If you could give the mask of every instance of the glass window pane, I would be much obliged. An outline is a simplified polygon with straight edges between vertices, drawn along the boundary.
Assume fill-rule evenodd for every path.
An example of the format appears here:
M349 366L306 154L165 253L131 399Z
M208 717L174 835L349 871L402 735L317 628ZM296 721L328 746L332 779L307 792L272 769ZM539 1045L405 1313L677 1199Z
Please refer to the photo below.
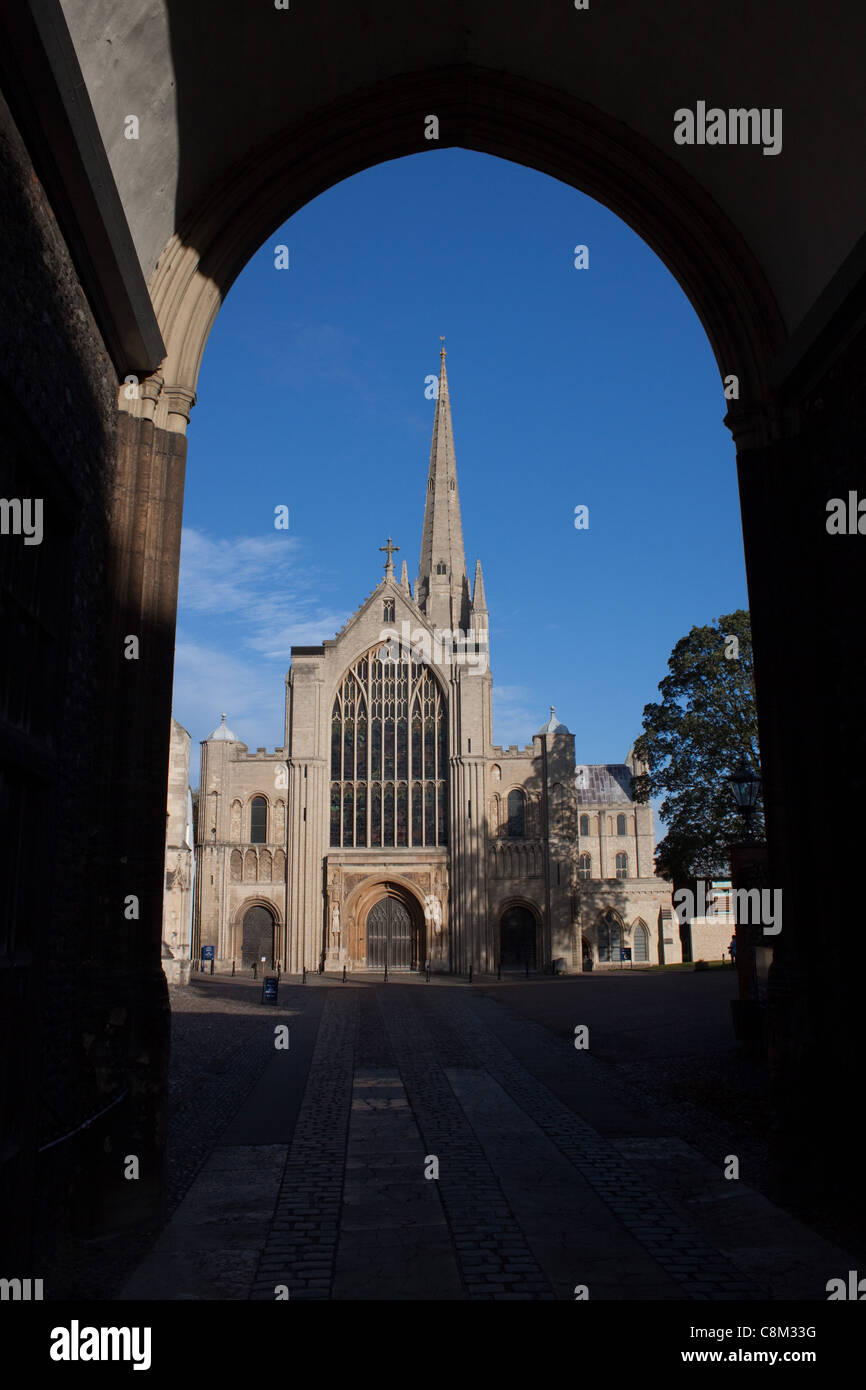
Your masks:
M400 718L397 723L397 767L396 774L398 779L405 779L409 776L408 767L408 724L406 718Z
M370 833L371 845L381 846L381 784L376 782L371 785L370 802Z
M398 846L408 846L408 790L405 783L400 783L397 789L396 832L396 842Z
M265 797L254 797L251 804L250 842L255 844L266 843L267 817L267 803Z
M366 820L367 790L366 783L357 787L356 792L356 845L365 846L367 842L367 827Z
M375 780L380 778L382 774L382 723L376 718L371 725L371 778Z
M411 793L412 799L411 814L412 845L423 845L423 795L421 783L416 781L412 784Z
M341 751L341 724L338 707L335 703L334 716L332 722L331 747L331 777L337 780L341 778L340 755Z
M356 780L366 780L367 776L367 725L365 720L359 719L356 728L356 761L355 776Z

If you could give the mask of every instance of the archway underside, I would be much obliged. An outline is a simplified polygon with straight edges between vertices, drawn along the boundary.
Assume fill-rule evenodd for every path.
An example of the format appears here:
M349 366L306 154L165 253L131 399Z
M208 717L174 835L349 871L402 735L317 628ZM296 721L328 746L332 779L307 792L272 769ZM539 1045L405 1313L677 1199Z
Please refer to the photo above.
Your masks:
M767 429L758 409L768 401L767 368L787 336L769 284L743 238L701 186L656 147L594 107L527 79L472 66L455 66L389 80L355 92L265 143L219 181L169 242L152 275L149 287L168 354L133 401L120 394L121 408L179 433L187 427L206 341L226 292L250 258L287 218L332 185L379 163L428 149L419 112L436 111L441 126L437 148L464 147L532 167L597 199L634 229L668 267L688 297L707 332L721 375L737 374L741 399L730 408L727 423L760 439Z

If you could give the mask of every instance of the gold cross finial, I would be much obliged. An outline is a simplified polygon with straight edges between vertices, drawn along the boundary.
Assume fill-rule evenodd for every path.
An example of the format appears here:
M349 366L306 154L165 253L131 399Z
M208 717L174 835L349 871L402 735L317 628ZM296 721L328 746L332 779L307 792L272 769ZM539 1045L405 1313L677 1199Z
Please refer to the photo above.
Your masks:
M399 551L400 547L393 545L389 535L386 545L379 547L380 551L387 552L387 559L385 567L386 572L393 571L392 552Z

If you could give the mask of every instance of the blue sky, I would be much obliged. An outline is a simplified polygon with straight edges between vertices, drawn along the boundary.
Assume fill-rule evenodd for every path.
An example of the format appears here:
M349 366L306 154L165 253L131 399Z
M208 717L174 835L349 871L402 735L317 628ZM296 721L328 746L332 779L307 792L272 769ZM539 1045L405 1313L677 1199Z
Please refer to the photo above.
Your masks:
M747 604L733 442L721 422L726 409L720 375L695 311L667 269L637 235L602 205L533 170L465 150L433 150L368 170L330 189L291 218L250 261L226 298L209 339L190 424L173 713L193 736L193 781L197 785L198 746L227 710L231 729L253 749L283 742L284 681L291 644L317 644L332 635L382 578L380 547L391 534L415 584L434 406L425 396L425 377L438 371L439 334L445 337L468 571L481 557L490 616L496 742L526 744L552 704L575 735L578 762L620 762L641 728L642 707L655 698L673 644L691 628ZM274 507L289 507L289 531L274 530ZM589 506L589 529L573 527L577 504ZM274 247L288 246L289 270L275 269ZM578 243L589 248L589 269L573 268Z

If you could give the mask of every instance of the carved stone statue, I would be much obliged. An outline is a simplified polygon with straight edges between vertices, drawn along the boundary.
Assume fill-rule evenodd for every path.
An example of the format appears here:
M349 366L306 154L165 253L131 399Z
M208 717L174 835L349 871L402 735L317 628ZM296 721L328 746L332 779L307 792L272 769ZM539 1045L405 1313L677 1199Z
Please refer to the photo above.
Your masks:
M331 933L334 949L339 948L340 930L340 912L338 903L335 902L332 907L331 920Z
M441 921L441 906L437 897L433 894L428 894L425 900L425 920L428 926L432 926L434 933L439 934L442 928Z

